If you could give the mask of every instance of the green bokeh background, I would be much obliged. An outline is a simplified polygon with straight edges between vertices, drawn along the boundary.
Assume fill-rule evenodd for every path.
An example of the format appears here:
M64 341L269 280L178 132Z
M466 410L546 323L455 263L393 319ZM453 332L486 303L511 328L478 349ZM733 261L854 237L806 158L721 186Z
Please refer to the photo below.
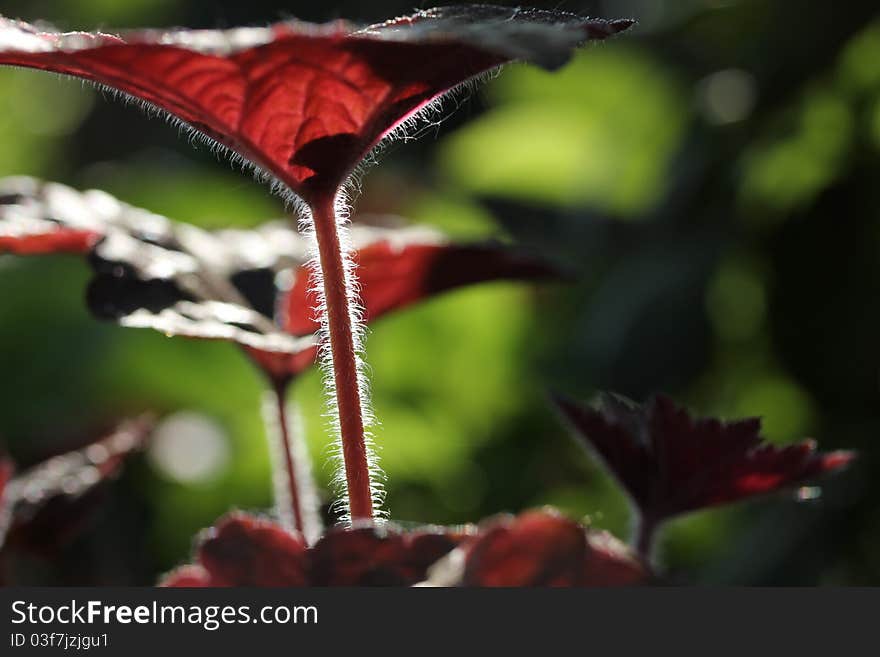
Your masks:
M780 444L812 435L826 448L854 447L863 452L858 466L824 485L821 497L802 503L787 495L680 519L665 534L660 555L675 581L726 584L880 584L880 348L880 23L872 2L852 2L841 12L769 1L568 1L560 8L602 16L635 16L641 24L627 36L585 50L557 74L512 65L473 97L447 103L437 126L417 142L392 146L366 177L356 210L396 213L467 240L493 236L531 245L577 274L572 284L539 287L497 283L454 292L374 324L367 339L381 456L392 518L406 522L458 523L547 503L625 537L630 529L625 500L611 482L572 441L547 404L548 389L589 397L597 390L613 390L641 400L663 390L702 414L762 416L767 438ZM96 323L81 303L88 270L76 257L0 258L0 438L22 466L61 450L102 422L143 410L199 412L219 424L231 458L209 480L178 482L143 457L135 458L79 536L49 557L16 556L17 575L25 582L147 584L189 555L193 535L230 508L267 509L271 504L269 461L259 410L262 386L256 373L233 346L178 339ZM204 227L249 226L283 215L283 206L262 187L166 125L76 82L31 71L0 70L0 175L32 174L83 188L102 188L131 203ZM0 13L32 21L43 18L65 29L260 24L281 18L377 20L412 9L404 2L353 3L50 0L0 1ZM326 493L330 476L320 377L312 371L295 388L319 482Z

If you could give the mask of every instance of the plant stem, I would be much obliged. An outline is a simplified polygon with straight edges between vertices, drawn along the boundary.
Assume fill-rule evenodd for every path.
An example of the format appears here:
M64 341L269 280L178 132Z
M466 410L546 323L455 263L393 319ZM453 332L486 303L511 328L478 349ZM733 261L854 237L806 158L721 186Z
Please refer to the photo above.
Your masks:
M272 391L276 413L278 434L280 438L280 459L284 468L284 476L287 494L285 499L278 495L280 504L288 502L293 521L293 529L305 533L305 526L299 482L297 480L297 472L294 460L294 447L289 430L286 401L287 383L273 382ZM286 510L279 509L283 518Z
M345 255L340 241L332 198L322 203L314 203L311 208L318 249L326 316L325 323L332 361L332 374L334 383L350 516L352 520L371 519L373 514L369 467L364 428L362 400L358 377L358 363L353 322L349 306L351 291L345 268Z

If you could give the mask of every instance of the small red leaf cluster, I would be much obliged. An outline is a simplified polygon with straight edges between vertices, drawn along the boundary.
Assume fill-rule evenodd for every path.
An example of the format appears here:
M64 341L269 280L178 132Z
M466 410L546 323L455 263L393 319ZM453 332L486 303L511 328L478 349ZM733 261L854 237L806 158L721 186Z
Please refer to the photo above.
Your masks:
M182 567L169 574L161 583L167 586L311 586L402 585L413 584L423 579L428 567L455 547L459 539L457 534L431 530L405 533L390 525L378 525L331 529L313 547L308 547L300 535L286 530L272 521L243 513L231 513L201 535L196 550L196 564Z
M610 534L583 527L549 509L492 518L478 525L452 529L432 527L407 532L390 523L333 527L311 547L301 537L269 520L242 513L229 514L199 537L195 563L177 568L161 582L166 586L398 586L429 585L486 587L507 586L625 586L649 583L652 577L643 554L641 559ZM762 444L759 421L752 419L733 422L694 418L662 395L643 408L619 397L606 396L596 409L560 398L556 401L583 439L600 455L631 496L641 517L657 523L677 514L772 492L842 468L854 458L851 452L816 453L812 440L783 448ZM123 427L90 446L28 470L9 488L15 466L7 459L0 462L0 501L11 510L10 536L16 544L28 544L30 536L48 531L63 535L83 515L86 497L61 493L71 477L93 468L92 486L117 471L126 455L144 441L147 426L143 422ZM17 499L8 498L12 487Z
M642 584L648 580L648 572L620 543L603 533L589 530L551 511L529 511L517 517L505 516L491 519L478 527L451 529L433 527L407 532L391 524L338 527L329 530L314 546L308 547L298 534L290 533L273 522L242 513L229 514L201 536L196 551L196 563L178 568L163 579L163 586L398 586L438 584L464 586L616 586Z
M659 395L643 407L618 396L604 395L595 408L559 396L555 401L583 445L594 451L627 492L642 520L656 523L679 514L766 494L797 485L821 475L839 470L855 457L851 451L817 452L815 442L811 440L782 447L766 444L760 435L761 421L756 418L727 422L711 418L696 419L665 396Z

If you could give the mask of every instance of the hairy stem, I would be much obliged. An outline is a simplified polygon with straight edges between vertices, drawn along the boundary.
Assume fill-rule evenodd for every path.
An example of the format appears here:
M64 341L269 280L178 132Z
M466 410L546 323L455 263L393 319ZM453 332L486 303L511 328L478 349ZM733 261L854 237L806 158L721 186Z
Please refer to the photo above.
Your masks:
M346 274L345 257L337 226L333 200L320 204L314 204L311 208L318 253L326 316L326 327L332 365L332 372L338 416L350 516L352 520L371 519L373 515L371 484L363 414L363 407L359 383L357 350L355 340L355 328L349 305L351 295L350 284Z
M273 459L273 479L276 507L280 523L288 529L299 531L310 544L318 539L322 531L320 518L318 497L311 474L310 462L295 407L285 403L289 381L270 379L270 390L266 396L264 404L264 419Z
M287 383L275 383L273 387L272 395L276 413L277 425L280 447L278 456L283 468L286 496L276 495L280 506L284 504L289 505L289 509L279 508L279 514L283 520L286 516L292 519L293 528L302 533L305 527L304 516L299 483L297 479L297 471L294 461L294 446L291 439L287 414L286 399Z

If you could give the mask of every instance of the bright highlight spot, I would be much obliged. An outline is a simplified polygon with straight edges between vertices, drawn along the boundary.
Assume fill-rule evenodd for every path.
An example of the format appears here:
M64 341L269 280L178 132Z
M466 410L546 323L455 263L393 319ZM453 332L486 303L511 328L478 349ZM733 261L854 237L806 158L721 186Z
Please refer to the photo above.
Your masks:
M230 456L229 440L225 431L216 421L205 415L190 411L182 411L169 416L158 425L153 434L148 455L150 461L155 468L166 477L181 483L200 483L208 481L220 475L227 467Z

